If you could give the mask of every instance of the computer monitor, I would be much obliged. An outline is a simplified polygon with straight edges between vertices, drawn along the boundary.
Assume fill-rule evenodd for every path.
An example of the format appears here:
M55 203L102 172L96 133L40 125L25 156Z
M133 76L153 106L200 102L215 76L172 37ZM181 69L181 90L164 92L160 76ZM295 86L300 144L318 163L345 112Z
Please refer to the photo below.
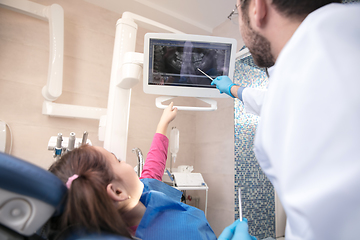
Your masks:
M145 36L144 49L143 80L143 89L145 93L170 96L178 96L208 98L213 98L226 97L226 94L220 94L219 90L211 84L211 80L197 69L199 68L213 79L218 76L227 75L231 79L233 78L235 62L236 46L236 40L229 38L184 34L158 33L147 33Z

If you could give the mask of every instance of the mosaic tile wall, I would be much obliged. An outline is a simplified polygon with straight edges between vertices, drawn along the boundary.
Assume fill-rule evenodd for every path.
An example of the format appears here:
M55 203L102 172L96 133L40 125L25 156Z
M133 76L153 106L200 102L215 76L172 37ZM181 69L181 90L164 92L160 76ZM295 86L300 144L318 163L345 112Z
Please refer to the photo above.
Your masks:
M275 238L275 199L273 186L262 171L255 157L253 150L253 143L256 129L259 117L251 114L247 114L244 110L243 103L236 98L234 106L235 136L235 219L239 219L238 194L239 186L241 190L242 208L243 217L247 218L249 222L249 228L250 234L255 236L259 239L270 237ZM234 82L244 87L266 88L267 84L267 78L264 70L259 68L254 64L251 56L236 61L236 68L234 76Z
M360 2L360 0L343 0L342 3L351 3Z

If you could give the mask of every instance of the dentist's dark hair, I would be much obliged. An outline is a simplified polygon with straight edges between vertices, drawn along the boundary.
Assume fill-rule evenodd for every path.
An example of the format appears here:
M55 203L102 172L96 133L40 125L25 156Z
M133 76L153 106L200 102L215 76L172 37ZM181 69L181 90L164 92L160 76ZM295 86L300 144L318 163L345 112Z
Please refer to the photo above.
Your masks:
M314 11L328 4L333 3L340 3L343 1L339 0L272 0L272 4L281 14L282 12L284 16L291 18L304 18L309 14ZM247 14L248 7L251 0L240 0L241 12Z
M58 217L51 220L50 225L51 231L58 232L65 231L70 228L80 229L85 232L96 233L105 232L117 234L131 238L126 225L113 202L106 192L107 185L116 178L110 165L102 154L93 147L88 145L84 145L65 154L48 169L65 183L75 174L79 175L76 179L72 181L71 185L68 191L63 213Z

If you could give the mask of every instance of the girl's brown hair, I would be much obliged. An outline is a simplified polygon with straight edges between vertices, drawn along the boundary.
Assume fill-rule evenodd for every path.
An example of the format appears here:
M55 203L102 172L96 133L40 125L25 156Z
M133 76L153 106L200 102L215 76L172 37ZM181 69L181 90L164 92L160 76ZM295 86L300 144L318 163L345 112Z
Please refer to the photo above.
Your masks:
M54 224L58 231L62 231L72 227L81 228L90 232L99 232L104 231L117 234L124 236L131 237L124 222L115 205L108 195L106 189L108 184L116 178L110 165L102 154L93 147L88 145L84 145L64 155L49 168L49 171L56 175L65 183L76 173L79 177L73 181L69 190L63 213L59 218L53 221L51 228L54 229Z

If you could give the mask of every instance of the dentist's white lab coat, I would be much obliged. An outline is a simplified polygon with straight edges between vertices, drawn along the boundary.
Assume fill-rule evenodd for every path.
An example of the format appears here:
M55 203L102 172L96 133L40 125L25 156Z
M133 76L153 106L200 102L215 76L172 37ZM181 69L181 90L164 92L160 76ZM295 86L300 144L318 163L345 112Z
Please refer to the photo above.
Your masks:
M267 91L266 89L252 88L246 87L242 92L242 99L244 106L246 112L249 113L259 116L261 111L261 110L264 100Z
M253 88L247 87L243 89L242 94L242 99L244 106L246 112L249 113L259 116L262 108L266 93L267 93L267 89ZM268 67L268 73L271 77L273 70L274 72L274 67L270 67L269 69Z
M276 189L287 216L285 239L341 240L360 239L360 70L360 4L331 4L311 13L300 26L281 52L269 80L269 86L261 112L261 119L258 126L255 139L255 154L263 170Z

